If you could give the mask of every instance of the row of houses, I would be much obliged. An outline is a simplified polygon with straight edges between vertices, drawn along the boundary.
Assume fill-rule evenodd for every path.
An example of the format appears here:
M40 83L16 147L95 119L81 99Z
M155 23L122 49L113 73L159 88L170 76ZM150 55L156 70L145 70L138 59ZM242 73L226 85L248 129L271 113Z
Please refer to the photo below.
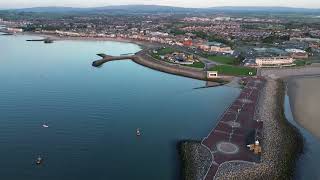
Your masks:
M197 47L198 48L204 51L208 52L217 53L228 54L232 54L235 52L230 48L232 47L227 46L224 44L217 42L206 42L204 43L198 44Z
M143 33L137 34L106 34L84 33L65 31L61 31L55 30L57 31L41 31L44 33L52 34L56 34L60 36L83 37L94 37L115 38L132 39L142 41L154 42L164 44L175 45L179 46L192 47L197 48L203 51L212 53L231 54L234 52L231 47L225 45L221 43L215 42L209 42L205 40L201 39L194 39L188 38L185 36L171 36L167 33L157 32L148 32L148 34L147 35Z

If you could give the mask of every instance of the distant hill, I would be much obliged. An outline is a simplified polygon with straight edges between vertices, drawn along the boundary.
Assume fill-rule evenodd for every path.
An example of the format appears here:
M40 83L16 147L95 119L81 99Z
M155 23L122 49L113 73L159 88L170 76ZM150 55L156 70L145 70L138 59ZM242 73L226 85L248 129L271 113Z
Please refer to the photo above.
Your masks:
M182 12L191 12L195 10L197 9L195 9L178 7L167 6L149 5L120 5L118 6L110 6L100 7L84 8L62 7L35 7L31 8L15 9L10 10L10 11L21 12L28 12L45 13L43 12L52 13L68 13L72 12L93 13L113 12L134 13L168 13L173 12L177 13Z
M89 8L82 8L64 7L34 7L30 8L15 9L11 9L8 11L23 12L27 12L44 13L44 12L51 13L58 13L75 12L80 12L89 11Z
M207 8L215 11L226 11L247 12L265 12L282 13L320 13L320 9L302 8L283 7L262 7L252 6L240 7L226 6L224 7L215 7Z
M315 13L320 14L320 9L295 8L285 7L228 7L230 6L222 7L196 8L188 8L168 6L150 5L121 5L117 6L108 6L102 7L84 8L62 7L39 7L19 9L13 9L9 11L22 12L32 12L41 13L45 12L50 13L73 13L77 12L86 13L208 13L213 12L211 13L218 12L238 12L242 13L249 12L255 12L278 13Z

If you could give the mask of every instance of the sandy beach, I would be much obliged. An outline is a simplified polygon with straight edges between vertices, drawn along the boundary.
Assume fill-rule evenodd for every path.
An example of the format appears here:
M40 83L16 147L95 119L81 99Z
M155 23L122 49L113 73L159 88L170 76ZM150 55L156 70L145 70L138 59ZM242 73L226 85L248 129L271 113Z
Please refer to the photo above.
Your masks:
M315 136L320 139L320 112L319 108L320 96L320 76L307 76L303 77L299 77L291 78L288 81L288 93L290 101L292 112L295 120L301 125L309 131Z

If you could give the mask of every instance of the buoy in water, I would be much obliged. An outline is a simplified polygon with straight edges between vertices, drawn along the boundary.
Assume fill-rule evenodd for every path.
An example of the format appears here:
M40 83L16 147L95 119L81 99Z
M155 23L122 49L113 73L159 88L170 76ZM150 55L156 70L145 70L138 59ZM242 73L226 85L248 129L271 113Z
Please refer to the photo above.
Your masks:
M137 128L136 133L137 136L140 136L141 134L140 130L141 129Z
M36 164L39 165L41 164L43 160L42 159L40 156L36 159Z

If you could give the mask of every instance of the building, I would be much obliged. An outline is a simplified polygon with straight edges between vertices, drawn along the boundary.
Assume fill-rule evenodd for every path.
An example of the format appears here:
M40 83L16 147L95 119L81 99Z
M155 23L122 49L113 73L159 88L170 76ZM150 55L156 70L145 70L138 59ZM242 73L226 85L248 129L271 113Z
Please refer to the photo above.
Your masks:
M23 32L23 29L19 28L6 28L7 31L13 33L18 33Z
M289 53L289 56L295 59L307 59L308 57L308 53L306 51L299 49L285 49L285 51Z
M196 60L194 56L192 55L188 55L184 53L174 52L175 53L164 55L166 56L164 56L160 58L168 61L171 62L178 64L190 65L194 63Z
M235 52L230 48L232 47L229 47L221 43L217 42L205 42L207 43L203 43L199 45L198 44L198 48L199 48L204 51L219 53L232 54Z
M76 37L81 36L81 34L76 32L61 31L56 30L55 33L61 36L72 36Z
M292 57L286 56L278 56L276 57L257 57L255 63L256 61L257 66L261 67L266 66L285 66L292 65L294 60L293 59Z
M207 71L207 78L210 79L218 78L218 72L216 71Z
M311 43L310 42L309 47L316 49L320 48L320 44L318 43Z
M222 46L210 46L210 51L212 52L216 52L229 54L233 54L234 51L230 48L232 47Z
M183 43L184 46L192 46L193 44L192 40L185 40Z

